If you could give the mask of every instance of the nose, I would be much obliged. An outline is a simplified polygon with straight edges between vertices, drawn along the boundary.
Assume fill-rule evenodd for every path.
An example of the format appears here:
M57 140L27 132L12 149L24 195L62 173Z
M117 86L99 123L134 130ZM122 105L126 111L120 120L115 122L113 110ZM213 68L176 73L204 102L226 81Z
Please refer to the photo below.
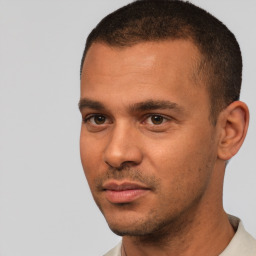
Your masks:
M143 158L142 149L141 151L141 146L134 130L124 125L119 125L114 128L107 145L104 151L104 162L111 167L118 169L121 169L124 165L128 165L135 166L140 164Z

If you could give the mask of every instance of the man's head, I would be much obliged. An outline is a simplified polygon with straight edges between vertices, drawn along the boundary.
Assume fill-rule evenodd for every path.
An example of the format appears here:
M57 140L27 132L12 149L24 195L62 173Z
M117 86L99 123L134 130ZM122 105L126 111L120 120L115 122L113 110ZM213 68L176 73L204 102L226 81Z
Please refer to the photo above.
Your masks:
M140 42L147 42L152 41L157 42L167 40L184 39L194 43L200 53L194 67L194 75L195 79L203 80L204 85L207 86L210 98L211 106L211 119L215 123L219 112L230 103L239 99L242 75L242 59L239 46L233 34L227 28L227 27L214 17L205 11L187 2L171 0L141 0L128 5L110 14L103 19L89 35L87 41L81 64L81 72L86 54L93 43L98 42L104 43L110 46L121 48L132 46Z
M176 1L138 1L119 10L105 18L89 36L82 62L81 75L81 99L79 104L83 119L80 144L82 164L94 198L112 230L120 235L141 236L164 232L171 229L177 232L197 217L207 218L212 214L219 214L222 207L222 193L223 179L226 161L236 153L241 145L245 136L248 123L248 111L244 103L238 101L241 79L241 61L240 50L232 33L222 24L204 11L187 3Z

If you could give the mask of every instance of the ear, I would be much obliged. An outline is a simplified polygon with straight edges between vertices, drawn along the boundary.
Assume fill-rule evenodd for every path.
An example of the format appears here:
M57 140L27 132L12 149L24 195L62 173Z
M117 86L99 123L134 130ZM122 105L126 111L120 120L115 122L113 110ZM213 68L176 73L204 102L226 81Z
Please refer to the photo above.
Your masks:
M221 112L218 119L218 124L220 127L220 138L218 148L218 158L224 160L228 160L236 154L240 148L245 138L247 132L249 121L249 112L248 108L246 104L240 101L236 101L231 103L228 107Z

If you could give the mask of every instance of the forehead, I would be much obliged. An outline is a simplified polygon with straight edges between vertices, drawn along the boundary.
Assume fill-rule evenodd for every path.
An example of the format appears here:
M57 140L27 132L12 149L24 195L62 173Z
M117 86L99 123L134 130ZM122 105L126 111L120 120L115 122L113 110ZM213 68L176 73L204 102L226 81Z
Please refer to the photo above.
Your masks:
M104 72L104 71L113 73L113 74L122 72L123 68L130 65L135 69L140 68L145 69L145 71L158 66L162 68L167 64L172 66L173 68L182 66L182 69L188 69L193 70L200 59L200 54L196 46L191 41L182 39L178 40L168 40L156 42L142 42L132 46L118 47L112 46L102 43L94 43L88 51L84 61L82 76L86 73L88 75L89 68L93 68L93 72L98 71Z
M119 48L100 43L94 43L88 51L84 62L81 79L81 98L85 97L100 101L112 100L111 104L115 102L117 103L121 101L129 104L138 101L138 102L150 99L162 100L183 101L188 98L197 97L203 94L204 98L207 93L204 86L198 86L195 76L195 69L200 58L200 54L195 45L191 42L187 40L169 40L160 42L144 42L128 47Z

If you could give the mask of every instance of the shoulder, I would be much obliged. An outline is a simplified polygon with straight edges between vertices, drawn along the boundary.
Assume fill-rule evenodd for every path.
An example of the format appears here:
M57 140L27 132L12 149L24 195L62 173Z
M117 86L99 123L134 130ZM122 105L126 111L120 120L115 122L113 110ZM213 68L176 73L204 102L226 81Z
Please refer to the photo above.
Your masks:
M230 222L236 231L235 235L234 236L227 247L226 248L221 254L220 256L239 256L243 255L244 256L255 256L256 254L256 239L251 236L245 229L241 220L233 216L229 216L229 218Z
M117 245L105 254L103 255L106 256L121 256L121 248L122 242L119 242Z

